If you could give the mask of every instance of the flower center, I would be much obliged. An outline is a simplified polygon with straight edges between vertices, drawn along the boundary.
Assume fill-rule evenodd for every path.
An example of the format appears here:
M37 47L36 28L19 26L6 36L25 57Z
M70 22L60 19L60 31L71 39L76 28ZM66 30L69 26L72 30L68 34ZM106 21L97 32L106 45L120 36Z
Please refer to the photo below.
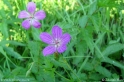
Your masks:
M28 18L33 19L34 18L34 14L32 13L30 13L30 17Z
M29 17L32 19L33 17L34 16Z
M57 49L61 44L61 40L57 39L56 38L53 42L54 45Z

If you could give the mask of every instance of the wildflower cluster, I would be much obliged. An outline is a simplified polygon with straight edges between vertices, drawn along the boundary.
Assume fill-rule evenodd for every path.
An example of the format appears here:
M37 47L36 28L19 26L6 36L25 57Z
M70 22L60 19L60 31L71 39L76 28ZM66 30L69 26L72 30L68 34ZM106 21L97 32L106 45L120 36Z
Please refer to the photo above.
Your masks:
M66 46L70 40L71 38L70 34L67 33L63 34L62 30L59 26L55 25L54 27L53 25L52 32L51 36L50 34L46 32L42 32L40 35L40 39L44 42L48 44L48 46L43 49L43 55L45 56L55 53L55 52L62 53L67 49ZM27 11L25 10L21 11L18 16L18 18L22 19L26 19L22 22L22 26L26 29L29 29L31 25L35 27L36 28L40 28L41 26L40 22L39 21L39 20L43 20L46 16L46 13L42 10L38 10L40 11L35 12L36 8L36 4L33 2L29 2L27 6Z

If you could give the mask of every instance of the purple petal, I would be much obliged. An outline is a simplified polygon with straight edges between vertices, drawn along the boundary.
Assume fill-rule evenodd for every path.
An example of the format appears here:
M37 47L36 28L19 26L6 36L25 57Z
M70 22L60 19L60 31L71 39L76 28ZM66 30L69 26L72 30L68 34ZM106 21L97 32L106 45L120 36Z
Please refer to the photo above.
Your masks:
M70 41L71 37L70 34L66 33L64 34L63 34L61 38L62 42L62 44L66 44Z
M51 44L53 39L51 35L45 32L42 32L40 35L40 39L44 42L48 44Z
M55 25L57 26L53 26L52 31L53 37L56 38L60 38L62 35L62 30L59 26Z
M46 17L46 13L42 10L39 11L34 14L34 16L37 20L41 20L45 18Z
M30 21L31 20L27 19L22 22L22 26L26 29L29 29L30 27Z
M30 14L26 11L24 10L20 12L18 16L18 18L29 18L30 16Z
M36 4L33 2L29 2L27 6L27 8L28 12L33 13L34 13L36 8Z
M66 45L61 45L61 46L57 48L57 51L60 53L64 52L66 49Z
M46 56L54 53L56 50L54 46L48 46L44 48L43 51L43 55Z
M32 21L32 25L36 28L40 28L41 26L40 22L37 20L33 19Z

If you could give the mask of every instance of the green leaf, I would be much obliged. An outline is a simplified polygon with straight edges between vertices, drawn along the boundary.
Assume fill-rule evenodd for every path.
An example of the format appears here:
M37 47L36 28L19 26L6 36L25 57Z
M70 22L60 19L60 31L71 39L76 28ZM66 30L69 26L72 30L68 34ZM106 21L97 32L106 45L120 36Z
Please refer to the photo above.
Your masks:
M113 73L112 76L114 79L118 79L119 77L119 75L115 73Z
M30 65L30 69L27 71L31 71L33 73L38 74L39 72L39 70L40 66L38 62L32 62Z
M13 76L22 75L20 74L25 74L26 71L25 68L20 67L16 67L16 68L11 71L13 72L11 72Z
M43 70L38 72L41 73L36 75L37 82L55 82L55 78L54 73L52 70Z
M79 73L77 74L81 81L82 80L86 80L87 78L87 74L83 73ZM72 73L73 80L75 78L76 79L75 75Z
M38 82L43 82L43 81L47 82L52 81L50 82L55 82L55 80L54 69L52 68L42 68L45 66L42 66L38 63L40 62L33 62L31 66L31 71L34 75L35 73L35 76Z
M97 66L95 69L97 73L98 72L106 77L110 77L111 76L111 72L105 68L101 66Z
M4 52L5 50L7 54L17 59L22 60L23 60L21 55L13 50L13 48L9 47L3 46Z
M96 81L100 80L105 77L98 73L92 73L90 74L89 75L89 82L90 82L91 80Z
M68 45L68 49L64 52L66 53L63 53L63 55L64 57L68 55L72 47L76 44L76 40L74 40Z
M0 25L0 29L4 37L2 38L6 38L5 39L9 37L8 31L7 24L4 23L7 21L3 21L5 22L1 24L3 25Z
M93 36L92 36L92 33L93 33L93 28L91 27L83 28L81 33L80 33L80 38L81 38L86 41L86 43L90 49L93 52L94 46L93 46ZM83 37L83 38L82 37Z
M2 40L0 43L1 46L3 46L7 44L9 44L17 46L26 46L26 44L20 42L8 40Z
M2 46L0 46L0 52L5 56L6 55L5 51L4 51Z
M53 69L51 70L44 70L43 74L41 74L43 77L45 82L50 82L48 81L55 82L55 77ZM41 78L40 76L39 78Z
M115 66L121 68L119 69L124 69L124 65L119 62L114 60L107 57L103 57L105 58L100 61L105 62L106 62L111 64Z
M30 28L32 29L32 33L34 40L36 40L40 41L40 36L39 38L40 33L38 29L35 29L34 27Z
M1 70L0 71L0 78L1 80L4 76Z
M94 28L97 33L99 32L100 25L102 21L101 20L99 16L100 15L96 15L94 16L90 16L90 18L94 27Z
M123 78L124 76L124 69L121 69L121 72Z
M51 63L52 63L57 67L62 67L68 70L70 70L70 69L66 62L62 61L57 61L53 59L52 58Z
M84 73L77 73L76 69L73 69L73 73L70 73L72 78L72 81L67 81L70 82L81 82L82 79L83 81L84 82L84 80L88 79L87 78L87 75ZM75 74L74 75L74 73L75 73Z
M7 41L7 43L17 46L26 46L26 44L20 42L14 41L9 41L11 40Z
M97 0L96 0L90 4L90 8L89 9L88 14L91 15L96 11L97 4Z
M33 77L26 77L25 74L20 74L22 75L18 75L16 76L11 78L11 79L15 79L20 81L13 81L16 82L25 82L23 81L28 82L37 82L35 78Z
M93 65L91 63L87 62L86 63L83 68L85 70L89 71L93 70Z
M110 8L118 6L120 4L116 4L115 1L117 0L103 0L105 1L101 0L98 0L98 5L101 7L110 7ZM109 4L109 5L108 6L108 4Z
M84 55L85 51L87 50L87 46L86 41L78 39L76 43L76 52L74 51L76 54L72 56L75 56L74 61L73 59L73 64L74 64L78 65L79 63L80 62L84 59L86 55ZM85 56L83 57L76 57L77 56Z
M28 47L33 55L36 56L34 55L38 56L41 52L40 53L41 49L40 51L41 47L41 46L39 42L29 41L28 43Z
M102 52L104 56L108 56L123 49L124 49L124 44L116 43L114 44L109 45L103 52Z
M82 16L79 20L79 22L78 22L81 28L84 28L86 25L88 21L88 17L89 16L86 15Z
M10 2L10 1L3 0L4 3L7 7L8 5L8 9L9 7L12 11L12 6Z

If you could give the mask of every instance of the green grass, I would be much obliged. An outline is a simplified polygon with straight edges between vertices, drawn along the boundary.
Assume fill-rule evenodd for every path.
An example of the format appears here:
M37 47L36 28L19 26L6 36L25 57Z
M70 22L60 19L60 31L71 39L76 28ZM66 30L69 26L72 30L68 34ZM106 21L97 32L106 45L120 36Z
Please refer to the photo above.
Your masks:
M124 23L124 9L123 11L124 5L124 0L33 0L37 6L37 10L44 10L46 13L46 18L41 21L42 27L38 29L32 27L28 30L25 30L21 25L22 20L18 18L19 12L26 9L27 3L32 0L1 0L0 13L0 81L5 82L11 81L12 82L43 82L83 82L104 81L102 80L109 81L124 81L124 26L123 21ZM55 25L59 25L62 28L64 33L68 32L71 36L71 40L67 46L67 50L63 53L58 55L57 58L54 54L47 56L43 57L42 51L46 44L41 41L38 35L43 32L51 32L51 28Z

